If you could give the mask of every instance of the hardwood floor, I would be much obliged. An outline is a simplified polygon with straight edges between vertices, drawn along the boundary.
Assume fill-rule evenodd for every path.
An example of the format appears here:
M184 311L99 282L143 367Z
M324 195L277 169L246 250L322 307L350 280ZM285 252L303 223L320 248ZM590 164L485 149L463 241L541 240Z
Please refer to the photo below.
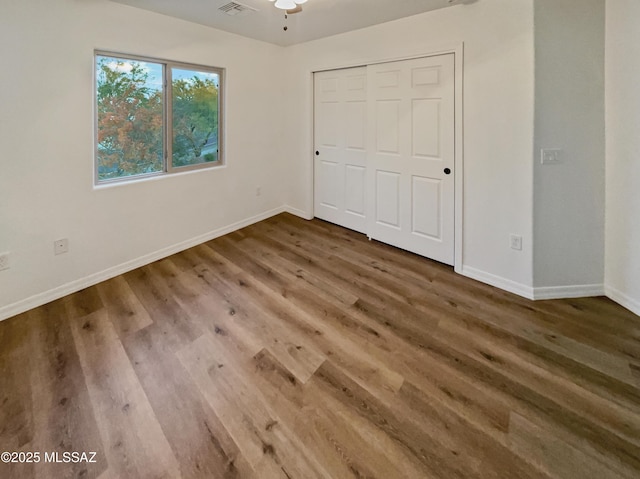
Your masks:
M0 464L0 477L23 478L301 478L640 478L640 318L604 298L532 302L454 274L450 268L375 242L353 232L316 220L309 222L284 214L134 271L0 323L0 451L41 452L40 463ZM44 452L96 452L96 463L45 462Z

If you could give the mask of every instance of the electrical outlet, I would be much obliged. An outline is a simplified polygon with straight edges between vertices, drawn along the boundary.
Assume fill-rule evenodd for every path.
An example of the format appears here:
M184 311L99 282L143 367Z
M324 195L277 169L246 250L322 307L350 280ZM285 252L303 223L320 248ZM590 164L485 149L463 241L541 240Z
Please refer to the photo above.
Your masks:
M68 252L68 239L64 238L59 240L54 241L54 255L58 255L63 254Z
M541 149L541 164L556 164L561 163L562 159L562 149Z
M256 188L256 196L261 196L261 187L259 186L257 187Z
M522 249L522 237L523 236L511 234L513 235L510 235L510 247L515 250L521 251Z
M0 254L0 271L5 270L10 268L10 263L9 258L10 260L10 254L8 253L2 253L4 254Z

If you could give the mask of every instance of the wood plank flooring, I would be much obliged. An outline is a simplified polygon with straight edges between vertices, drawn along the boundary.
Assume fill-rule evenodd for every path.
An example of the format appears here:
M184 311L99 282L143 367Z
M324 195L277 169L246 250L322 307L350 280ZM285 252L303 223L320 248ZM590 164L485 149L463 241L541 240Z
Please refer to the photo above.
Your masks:
M369 240L362 235L316 220L309 222L283 214L126 274L0 323L0 452L96 452L96 463L50 462L0 464L0 478L254 478L258 479L365 478L628 478L640 478L640 318L604 298L532 302L454 274L451 268Z

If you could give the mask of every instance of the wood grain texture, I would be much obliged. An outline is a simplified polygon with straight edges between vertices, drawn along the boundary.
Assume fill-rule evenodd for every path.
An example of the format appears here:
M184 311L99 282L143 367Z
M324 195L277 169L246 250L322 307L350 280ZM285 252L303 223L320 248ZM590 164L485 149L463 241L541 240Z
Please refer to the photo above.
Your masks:
M29 452L97 451L96 463L0 464L0 478L253 478L257 479L428 478L640 478L640 318L604 298L532 302L457 275L448 267L367 239L361 235L318 220L306 221L283 214L146 266L0 323L0 450Z

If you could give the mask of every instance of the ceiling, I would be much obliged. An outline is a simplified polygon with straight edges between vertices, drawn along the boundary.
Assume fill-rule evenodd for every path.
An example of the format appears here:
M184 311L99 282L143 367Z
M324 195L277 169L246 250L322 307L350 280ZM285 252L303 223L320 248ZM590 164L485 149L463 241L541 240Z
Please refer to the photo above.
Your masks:
M283 11L278 9L268 0L233 0L236 2L257 9L258 11L230 16L219 10L221 6L229 4L232 0L111 0L116 2L174 17L252 38L284 46L300 43L381 23L449 6L458 3L469 3L474 0L389 0L309 0L304 4L302 13L291 15L285 20Z

